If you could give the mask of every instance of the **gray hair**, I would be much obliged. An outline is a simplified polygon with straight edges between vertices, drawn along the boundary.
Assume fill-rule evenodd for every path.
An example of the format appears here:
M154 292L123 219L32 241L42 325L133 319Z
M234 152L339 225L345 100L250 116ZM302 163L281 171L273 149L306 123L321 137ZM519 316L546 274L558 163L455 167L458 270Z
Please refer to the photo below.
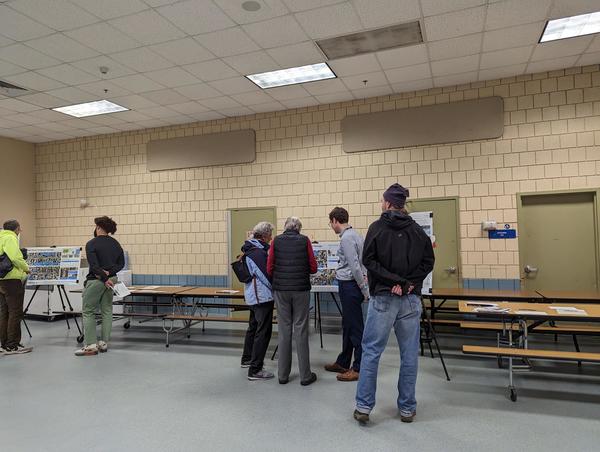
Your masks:
M294 216L287 218L284 225L284 230L287 231L293 231L300 232L302 228L302 224L299 218Z
M264 221L254 226L252 233L253 234L253 238L258 239L263 239L267 237L272 235L274 227L271 223Z
M20 227L20 223L16 220L15 219L11 219L4 222L3 227L4 230L9 230L14 232L15 231Z

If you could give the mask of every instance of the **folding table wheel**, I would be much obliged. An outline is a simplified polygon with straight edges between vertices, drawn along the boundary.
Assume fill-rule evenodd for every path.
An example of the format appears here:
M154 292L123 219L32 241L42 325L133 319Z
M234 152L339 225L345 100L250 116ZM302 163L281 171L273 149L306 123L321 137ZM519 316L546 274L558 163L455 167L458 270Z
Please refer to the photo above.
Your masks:
M78 343L83 343L84 339L84 335L81 335L76 338L76 339Z
M515 388L513 387L509 387L509 396L511 401L516 402L517 400L517 393Z
M130 322L131 321L128 321L123 325L124 329L129 329L131 325Z

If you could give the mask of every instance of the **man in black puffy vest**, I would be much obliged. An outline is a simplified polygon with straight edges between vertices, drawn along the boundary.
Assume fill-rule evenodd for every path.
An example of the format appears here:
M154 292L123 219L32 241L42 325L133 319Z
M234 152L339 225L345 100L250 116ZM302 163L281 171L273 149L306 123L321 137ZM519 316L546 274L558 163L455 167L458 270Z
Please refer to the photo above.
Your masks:
M317 273L317 265L311 243L309 238L300 233L302 225L298 217L290 217L285 221L284 232L274 239L269 250L267 265L268 272L272 279L273 294L277 309L278 321L278 345L279 349L278 370L279 384L288 384L291 369L292 351L292 333L295 339L297 351L301 385L306 386L316 381L317 375L311 372L309 354L308 334L310 293L310 274Z

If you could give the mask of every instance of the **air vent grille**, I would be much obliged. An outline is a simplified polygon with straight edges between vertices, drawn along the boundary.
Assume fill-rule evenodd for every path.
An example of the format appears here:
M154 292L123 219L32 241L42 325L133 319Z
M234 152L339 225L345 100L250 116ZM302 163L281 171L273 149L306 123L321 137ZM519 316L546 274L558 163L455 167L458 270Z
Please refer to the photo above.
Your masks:
M28 90L1 80L0 81L0 94L10 97L15 97L24 94L28 92Z

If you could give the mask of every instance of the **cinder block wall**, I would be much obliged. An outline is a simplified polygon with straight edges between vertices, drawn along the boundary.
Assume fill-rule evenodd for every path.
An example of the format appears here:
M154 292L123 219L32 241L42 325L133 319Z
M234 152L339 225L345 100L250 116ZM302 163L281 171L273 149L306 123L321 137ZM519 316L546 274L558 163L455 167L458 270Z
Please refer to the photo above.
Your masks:
M335 204L347 207L353 224L363 232L380 212L379 198L385 187L397 181L410 188L413 198L460 196L462 276L467 279L519 279L518 240L487 240L479 227L484 218L512 224L518 229L515 193L600 187L600 67L596 65L571 69L278 112L41 144L36 147L37 236L39 245L82 245L92 233L92 217L103 213L114 217L119 224L118 238L129 252L134 273L149 275L226 275L228 270L226 208L277 205L279 230L288 214L302 217L305 233L317 240L335 239L328 227L327 213ZM347 155L341 149L340 120L346 115L450 102L495 95L505 98L505 133L501 139L389 150ZM254 127L257 139L257 160L253 164L148 173L145 164L145 144L152 139L234 130ZM92 206L81 210L79 199L86 197Z

